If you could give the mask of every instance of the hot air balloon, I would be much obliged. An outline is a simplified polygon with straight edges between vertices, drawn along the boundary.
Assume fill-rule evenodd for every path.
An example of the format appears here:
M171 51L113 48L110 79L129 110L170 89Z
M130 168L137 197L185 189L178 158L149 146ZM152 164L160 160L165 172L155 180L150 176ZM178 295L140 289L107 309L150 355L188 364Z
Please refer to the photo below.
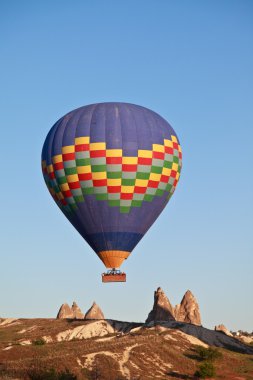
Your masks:
M133 104L112 102L114 103L101 103L84 106L68 113L55 123L47 135L42 152L42 170L47 187L53 198L63 213L95 252L109 270L102 275L102 282L121 281L126 281L126 275L119 270L120 266L129 256L137 244L157 218L167 204L177 185L179 179L182 163L182 153L177 135L169 123L156 113L146 108Z

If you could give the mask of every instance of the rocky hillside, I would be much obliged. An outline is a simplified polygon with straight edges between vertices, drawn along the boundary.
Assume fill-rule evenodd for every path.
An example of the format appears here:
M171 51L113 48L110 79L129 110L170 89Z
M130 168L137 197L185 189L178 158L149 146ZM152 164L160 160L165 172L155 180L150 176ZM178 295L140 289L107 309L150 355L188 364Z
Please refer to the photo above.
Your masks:
M72 377L64 377L64 379L76 379L80 380L97 379L105 380L164 379L192 379L200 363L200 359L196 350L198 346L208 347L213 346L218 347L223 356L216 364L217 375L224 379L234 380L253 379L253 348L243 343L234 337L230 337L219 331L210 330L203 327L172 320L156 322L152 321L147 324L130 323L105 319L101 320L11 319L1 321L0 330L0 379L45 379L42 377L38 377L38 373L54 370L58 372L64 372L69 371Z
M154 293L154 305L145 323L123 322L104 318L103 312L95 302L84 315L75 301L71 307L67 304L62 304L56 319L0 319L0 379L11 380L136 380L171 379L197 379L195 373L200 370L201 365L207 364L206 355L216 357L215 366L216 374L215 379L234 380L253 380L253 347L250 342L244 343L241 336L235 337L223 325L217 326L215 330L206 329L200 325L201 321L198 304L191 292L187 291L180 304L174 308L160 287Z

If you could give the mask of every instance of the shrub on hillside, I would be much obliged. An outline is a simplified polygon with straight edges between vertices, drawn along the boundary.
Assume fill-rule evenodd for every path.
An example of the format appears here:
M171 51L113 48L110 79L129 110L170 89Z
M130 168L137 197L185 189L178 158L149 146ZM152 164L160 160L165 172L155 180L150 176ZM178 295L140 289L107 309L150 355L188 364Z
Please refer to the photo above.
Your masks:
M210 362L212 362L218 359L222 358L222 353L216 348L214 348L210 347L206 348L202 346L196 346L195 350L199 356L200 359L202 360L206 360Z
M38 346L45 345L46 342L45 341L43 338L35 340L31 343L34 345Z
M213 363L206 361L199 365L199 369L196 371L195 376L199 377L200 378L204 378L202 379L213 377L217 374L216 373Z

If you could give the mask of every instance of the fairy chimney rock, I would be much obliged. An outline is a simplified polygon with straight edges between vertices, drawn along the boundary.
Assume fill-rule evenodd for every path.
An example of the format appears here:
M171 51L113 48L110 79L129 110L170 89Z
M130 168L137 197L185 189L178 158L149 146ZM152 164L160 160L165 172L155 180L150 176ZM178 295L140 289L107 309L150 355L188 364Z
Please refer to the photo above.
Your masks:
M104 315L102 311L98 305L94 302L93 303L90 309L86 312L85 317L85 319L104 319Z
M180 304L175 306L174 311L174 313L176 321L177 321L194 324L195 325L200 325L201 327L201 319L199 307L196 299L190 290L188 290L183 297L181 302Z
M81 310L80 308L75 301L74 301L72 305L72 308L71 309L73 314L73 318L78 319L84 319L84 315Z
M215 326L215 331L219 331L227 335L228 336L234 337L233 336L233 335L223 324L219 324L221 325Z
M154 303L153 308L149 314L147 319L145 323L148 323L152 321L156 322L157 321L166 321L175 320L173 308L169 300L163 291L159 286L158 288L154 293Z
M73 310L70 307L67 303L63 303L65 304L62 304L57 315L57 319L70 319L74 318Z

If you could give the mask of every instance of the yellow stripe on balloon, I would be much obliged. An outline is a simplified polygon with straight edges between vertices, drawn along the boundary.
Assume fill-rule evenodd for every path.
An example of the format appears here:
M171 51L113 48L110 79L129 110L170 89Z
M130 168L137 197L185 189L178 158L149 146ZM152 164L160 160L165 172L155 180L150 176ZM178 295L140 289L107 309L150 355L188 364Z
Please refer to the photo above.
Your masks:
M135 185L141 187L146 187L148 184L148 180L138 179L136 179Z
M167 147L171 147L172 149L173 145L173 142L170 140L164 139L164 145Z
M137 164L138 160L138 157L123 157L122 159L122 163L127 165L128 164L132 164L130 165L134 164Z
M161 174L153 173L152 174L151 172L150 177L149 179L153 181L160 181L161 177Z
M48 165L47 168L47 172L50 173L54 171L53 165L51 164L52 165Z
M150 150L138 150L138 157L147 158L152 158L152 151Z
M74 153L75 151L75 146L73 145L69 146L66 146L62 147L62 152L63 154Z
M108 173L104 172L93 172L92 174L92 178L93 180L97 180L106 179L106 174Z
M87 135L86 137L79 137L75 138L75 143L76 145L89 144L90 139Z
M89 165L85 165L87 166L78 166L76 167L78 175L79 174L86 174L91 172L91 166Z
M163 168L162 173L162 175L170 176L171 174L171 169L167 168Z
M60 185L60 189L63 191L68 191L69 190L69 186L68 183L65 183Z
M57 155L53 157L52 160L54 164L59 163L63 161L62 155Z
M178 171L178 164L177 163L173 163L172 168L173 169L171 170Z
M106 157L121 157L122 155L122 149L107 149L106 152Z
M120 186L121 184L121 180L120 178L118 179L107 179L107 185L110 186Z
M90 149L91 151L100 150L105 150L106 148L106 143L102 142L98 143L90 143Z
M67 180L69 183L79 181L78 175L76 174L71 174L73 175L68 175L67 178Z
M121 193L133 193L134 191L134 186L121 186Z
M163 154L165 150L164 147L165 149L164 145L157 144L153 144L153 151L158 152L162 152Z

